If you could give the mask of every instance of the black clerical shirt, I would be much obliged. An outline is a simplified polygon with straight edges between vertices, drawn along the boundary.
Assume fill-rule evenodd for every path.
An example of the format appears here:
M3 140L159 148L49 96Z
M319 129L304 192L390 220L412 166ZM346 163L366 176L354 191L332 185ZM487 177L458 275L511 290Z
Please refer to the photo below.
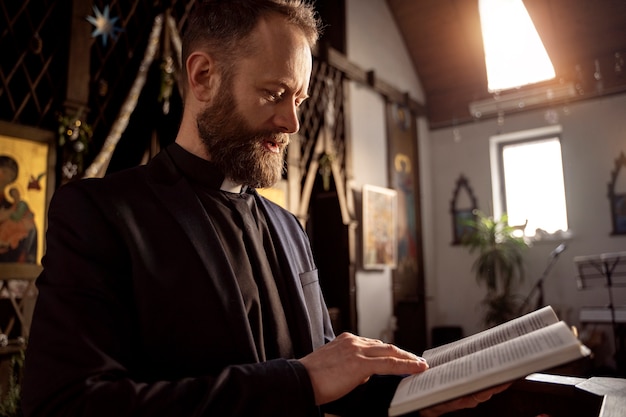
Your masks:
M283 304L285 291L281 275L280 265L274 247L272 237L263 212L257 205L258 194L252 189L245 187L238 194L221 190L225 177L214 164L188 152L176 143L167 149L175 164L192 186L217 232L226 257L233 268L247 313L248 321L254 337L259 360L264 361L276 358L294 358L294 352L289 329L287 313L288 303Z

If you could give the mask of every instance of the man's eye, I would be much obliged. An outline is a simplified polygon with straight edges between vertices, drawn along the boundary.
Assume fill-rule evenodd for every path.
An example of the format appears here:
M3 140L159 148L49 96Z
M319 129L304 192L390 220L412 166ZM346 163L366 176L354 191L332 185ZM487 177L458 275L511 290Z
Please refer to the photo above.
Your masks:
M282 98L282 93L278 92L267 91L267 95L270 101L277 102L281 100Z

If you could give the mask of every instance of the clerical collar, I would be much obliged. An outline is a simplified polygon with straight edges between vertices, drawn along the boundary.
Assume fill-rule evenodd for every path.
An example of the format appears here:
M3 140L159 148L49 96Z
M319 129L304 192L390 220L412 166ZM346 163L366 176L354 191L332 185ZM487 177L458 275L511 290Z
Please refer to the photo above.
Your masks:
M241 193L245 191L247 187L241 185L226 177L222 183L220 187L221 190L224 191L237 194Z
M234 193L240 193L245 191L247 187L238 184L226 177L217 167L213 162L208 161L193 154L183 148L176 142L167 147L167 151L180 171L187 179L200 185L212 189L219 189L223 191Z

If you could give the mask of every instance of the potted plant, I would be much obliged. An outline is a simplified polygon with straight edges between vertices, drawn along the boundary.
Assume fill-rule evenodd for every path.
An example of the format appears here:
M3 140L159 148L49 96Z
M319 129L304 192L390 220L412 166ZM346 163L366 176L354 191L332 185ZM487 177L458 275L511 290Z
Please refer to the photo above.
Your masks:
M21 347L8 346L3 348L2 354L0 356L0 361L8 362L2 364L3 373L0 385L0 417L18 417L22 415L20 403L22 372L24 364L25 353L25 349Z
M518 301L515 291L524 278L524 265L523 252L528 246L523 237L514 233L520 228L508 225L508 217L505 213L497 220L475 209L473 219L466 221L471 230L464 235L461 244L469 248L470 253L478 252L478 256L472 266L477 282L486 285L487 293L482 303L486 309L483 319L485 326L491 326L496 325L516 317L518 312Z

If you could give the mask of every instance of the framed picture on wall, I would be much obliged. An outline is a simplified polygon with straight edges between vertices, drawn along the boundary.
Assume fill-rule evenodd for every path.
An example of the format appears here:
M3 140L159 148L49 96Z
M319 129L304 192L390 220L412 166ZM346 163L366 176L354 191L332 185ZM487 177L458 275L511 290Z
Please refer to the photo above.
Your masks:
M612 196L612 200L613 222L614 226L613 230L613 234L620 235L626 234L626 194L615 194Z
M26 271L37 271L31 265L39 265L44 251L44 237L46 226L47 209L54 187L54 169L56 158L54 143L55 137L53 132L1 122L0 127L0 262L5 270L15 269L17 275L23 276L22 269Z
M626 235L626 188L623 181L626 177L623 173L622 168L626 168L626 155L623 151L615 161L615 168L611 175L611 182L608 184L609 192L608 196L610 201L611 214L613 227L612 235Z
M476 219L475 211L477 208L477 200L467 178L462 173L457 180L450 204L450 212L452 216L452 226L453 236L452 245L460 245L464 239L468 234L472 233L473 229L469 222Z
M372 269L395 268L397 264L397 192L392 189L370 185L364 185L362 191L363 213L363 269Z

